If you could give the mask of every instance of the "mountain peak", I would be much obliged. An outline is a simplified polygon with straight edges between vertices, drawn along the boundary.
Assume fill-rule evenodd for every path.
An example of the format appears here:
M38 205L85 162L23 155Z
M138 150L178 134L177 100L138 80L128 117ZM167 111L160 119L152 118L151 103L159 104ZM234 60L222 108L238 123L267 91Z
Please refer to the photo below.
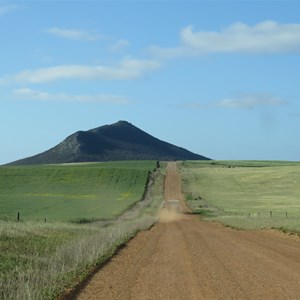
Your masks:
M128 126L128 125L132 126L132 124L127 121L123 120L119 120L119 121L110 125L111 126L124 126L124 125Z
M78 131L68 137L63 141L54 147L44 152L34 156L13 162L12 164L43 164L60 163L83 162L111 161L118 160L207 160L208 158L191 152L185 149L160 140L143 131L126 121L121 120L110 125L106 125L86 131Z

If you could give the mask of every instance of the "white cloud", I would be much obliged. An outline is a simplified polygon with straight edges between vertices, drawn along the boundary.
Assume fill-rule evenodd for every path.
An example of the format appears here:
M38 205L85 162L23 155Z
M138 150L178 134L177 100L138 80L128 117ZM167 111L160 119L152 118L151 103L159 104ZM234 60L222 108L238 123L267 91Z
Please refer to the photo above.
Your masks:
M48 100L50 96L49 94L45 92L37 91L26 88L20 88L22 89L17 89L13 90L13 95L22 98L27 99L27 98L43 100Z
M0 79L0 84L7 84L11 82L17 82L40 83L58 80L67 79L96 80L129 80L136 79L144 75L144 73L158 69L160 66L160 62L153 60L141 60L128 57L123 59L120 63L115 66L109 66L69 65L63 65L33 70L25 70L18 73L18 74L6 76Z
M189 109L213 109L217 108L234 109L240 109L249 110L257 108L270 107L278 106L288 104L287 101L279 97L273 95L269 93L251 93L247 94L243 94L236 97L222 99L222 100L206 102L185 102L179 107Z
M109 50L113 52L117 52L121 51L125 48L126 48L131 45L130 44L129 41L128 41L124 39L121 39L119 40L114 44L109 47Z
M129 104L130 102L128 99L122 96L118 95L97 94L95 95L73 95L64 93L52 94L45 92L40 91L27 88L17 89L13 90L13 96L19 99L30 100L56 101L80 102L85 102L83 103L91 102L95 103L112 104Z
M265 106L269 107L272 106L276 106L286 104L287 102L279 97L277 97L271 94L265 93L259 93L255 94L246 94L239 97L225 99L218 101L217 101L213 104L218 107L228 108L241 109L247 109L247 110Z
M300 24L282 24L272 21L265 21L252 26L239 22L231 25L219 31L195 31L192 26L188 26L182 29L180 35L182 44L177 47L169 48L154 47L150 48L151 53L163 58L171 58L183 56L200 55L210 53L275 53L296 52L300 52Z
M18 7L18 5L10 4L0 4L0 16L10 12L17 9Z
M102 38L102 36L94 32L90 32L82 30L69 29L65 29L54 27L46 30L46 32L47 32L56 36L63 38L74 40L79 40L94 41L98 40Z

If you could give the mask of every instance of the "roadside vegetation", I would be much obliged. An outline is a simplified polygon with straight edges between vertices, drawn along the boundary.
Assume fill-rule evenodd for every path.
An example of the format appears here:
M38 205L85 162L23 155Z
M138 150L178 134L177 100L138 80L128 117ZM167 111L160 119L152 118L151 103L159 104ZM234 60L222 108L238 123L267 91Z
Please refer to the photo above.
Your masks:
M124 169L125 173L119 172L113 163L114 172L108 172L111 181L107 180L111 190L111 195L108 188L104 189L110 200L106 205L108 211L111 203L111 214L106 218L92 215L88 215L88 221L84 225L80 222L73 222L75 215L63 221L37 221L35 214L31 220L15 221L5 219L0 221L0 299L55 299L67 294L92 271L98 268L112 256L115 252L138 232L150 228L157 220L157 211L163 200L163 176L159 169L151 173L148 179L148 168L155 166L154 162L128 163L127 166L125 162L118 165L119 169ZM115 201L120 204L124 199L115 200L114 196L124 193L115 182L115 175L119 178L118 182L122 183L127 192L130 186L136 194L136 198L126 202L127 206L123 204L122 208L117 211L113 209L116 205ZM37 167L37 169L49 168L53 170L57 167L62 173L65 168L69 172L70 168L77 172L82 171L94 183L92 174L96 174L97 165L83 166L51 166ZM142 170L146 175L143 182L134 179L134 175L139 173L130 171L133 163L137 170ZM73 189L69 186L64 190L64 194L75 195ZM55 214L52 206L53 216L60 216L56 219L62 218L62 211ZM140 189L134 189L134 180L140 185ZM85 218L84 209L82 214L76 215L76 218ZM86 183L88 179L79 179ZM24 191L26 187L22 187L19 191ZM148 187L144 194L146 182ZM99 220L93 222L91 217ZM107 169L113 168L107 164ZM79 190L73 184L74 190ZM81 211L78 205L77 212ZM43 180L37 179L41 184ZM64 200L68 202L68 197Z
M226 225L237 228L246 229L276 228L288 232L300 232L300 162L272 161L220 161L196 162L186 161L180 164L183 187L188 206L196 213L200 215L206 220L219 221Z

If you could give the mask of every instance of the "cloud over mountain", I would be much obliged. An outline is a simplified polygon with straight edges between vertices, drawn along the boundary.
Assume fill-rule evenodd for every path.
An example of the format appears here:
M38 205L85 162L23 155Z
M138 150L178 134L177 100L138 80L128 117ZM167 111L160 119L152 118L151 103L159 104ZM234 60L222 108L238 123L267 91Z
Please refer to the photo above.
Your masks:
M270 107L274 106L283 105L287 103L287 102L279 97L277 97L271 94L265 93L259 93L255 94L245 94L238 97L225 99L215 102L215 105L219 107L227 108L246 109L251 109L265 106Z
M31 83L40 83L49 82L57 80L69 79L86 80L133 80L142 77L145 73L156 70L160 67L160 63L156 60L136 59L129 57L124 57L117 65L111 66L99 65L95 66L89 65L60 65L51 67L29 70L24 70L14 75L8 75L0 78L0 84L7 84L12 82Z
M21 99L27 100L50 101L76 102L88 103L89 102L93 103L112 104L116 105L123 104L129 104L130 100L120 95L106 94L82 95L84 94L76 95L63 93L51 94L47 92L40 91L27 88L21 88L13 90L13 94L16 98Z
M268 20L251 26L241 22L234 23L218 31L196 31L193 26L188 26L182 29L180 33L181 44L176 47L165 48L155 46L150 49L152 53L161 58L171 58L185 56L202 55L212 53L238 53L259 54L296 52L300 52L300 24L283 24Z
M48 29L47 28L46 32L55 36L72 40L76 40L95 41L101 39L102 37L101 35L95 32L85 31L87 30L69 29L65 29L56 27L53 27Z

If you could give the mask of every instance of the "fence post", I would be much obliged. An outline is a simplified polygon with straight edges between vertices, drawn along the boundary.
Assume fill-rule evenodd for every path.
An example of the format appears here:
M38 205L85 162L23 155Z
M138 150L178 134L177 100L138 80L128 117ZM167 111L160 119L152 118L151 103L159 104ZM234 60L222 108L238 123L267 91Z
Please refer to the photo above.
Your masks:
M270 217L272 217L272 211L270 211Z
M20 219L20 212L18 212L17 215L17 220L19 223Z
M160 168L160 162L158 160L156 163L156 168Z

